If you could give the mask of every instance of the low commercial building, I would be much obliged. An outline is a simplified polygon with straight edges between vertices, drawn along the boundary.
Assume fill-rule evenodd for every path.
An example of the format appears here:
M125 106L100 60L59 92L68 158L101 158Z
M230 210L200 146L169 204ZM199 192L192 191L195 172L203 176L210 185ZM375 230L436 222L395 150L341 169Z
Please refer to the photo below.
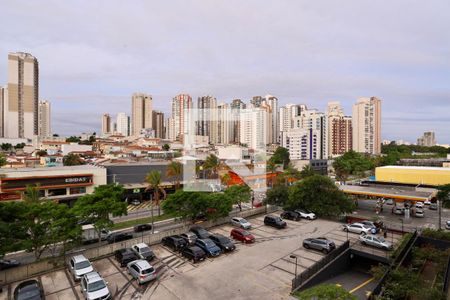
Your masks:
M376 168L375 172L376 182L386 182L406 184L437 186L446 184L450 184L450 168L434 167L424 167L402 166L387 166Z
M96 187L107 183L106 169L102 167L87 165L79 166L50 167L34 168L8 169L1 169L0 186L0 201L19 200L23 199L23 192L29 185L38 187L40 196L60 202L64 202L72 205L76 199L83 195L92 193Z

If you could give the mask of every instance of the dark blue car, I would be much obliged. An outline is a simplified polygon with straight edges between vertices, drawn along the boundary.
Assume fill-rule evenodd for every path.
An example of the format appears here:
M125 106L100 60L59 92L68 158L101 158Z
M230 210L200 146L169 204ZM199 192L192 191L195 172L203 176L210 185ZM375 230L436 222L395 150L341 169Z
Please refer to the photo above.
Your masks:
M199 247L203 250L204 250L207 255L210 256L219 256L222 252L221 250L211 239L207 238L205 239L197 239L195 243L195 245Z

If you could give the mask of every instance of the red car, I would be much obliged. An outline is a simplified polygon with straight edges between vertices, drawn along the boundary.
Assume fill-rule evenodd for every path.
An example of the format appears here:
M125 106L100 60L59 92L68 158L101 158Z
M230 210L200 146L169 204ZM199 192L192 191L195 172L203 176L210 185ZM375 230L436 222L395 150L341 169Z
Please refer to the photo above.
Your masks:
M235 229L232 229L230 233L230 237L231 237L234 239L241 241L245 243L252 243L255 241L255 237L247 231L243 229L239 228Z

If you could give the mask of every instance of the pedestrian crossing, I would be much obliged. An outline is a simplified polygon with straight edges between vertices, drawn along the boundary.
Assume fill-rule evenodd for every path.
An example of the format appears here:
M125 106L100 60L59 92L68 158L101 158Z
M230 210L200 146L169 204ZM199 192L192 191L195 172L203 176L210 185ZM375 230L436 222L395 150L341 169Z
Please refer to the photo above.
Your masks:
M141 204L137 205L128 204L127 209L128 212L141 210L146 209L148 210L149 208L149 204L151 204L147 201L148 202L142 202Z

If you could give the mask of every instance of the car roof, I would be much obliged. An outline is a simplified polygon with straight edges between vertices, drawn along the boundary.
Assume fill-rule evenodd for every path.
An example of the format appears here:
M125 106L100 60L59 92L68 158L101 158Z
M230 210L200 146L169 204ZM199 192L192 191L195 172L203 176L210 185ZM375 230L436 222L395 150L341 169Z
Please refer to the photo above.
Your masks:
M132 263L133 264L137 265L140 269L145 269L152 268L152 267L149 263L148 261L144 260L137 260Z
M17 287L17 288L22 289L22 288L27 286L36 285L40 287L40 285L39 281L35 280L26 280L28 281L24 281L20 283Z
M100 276L100 274L99 273L94 271L95 272L91 272L84 275L84 276L86 279L87 283L99 281L104 279Z
M135 245L133 245L139 248L148 247L148 245L144 243L139 243Z
M75 263L82 261L86 261L88 260L84 255L80 254L78 255L76 255L71 258L73 259Z

